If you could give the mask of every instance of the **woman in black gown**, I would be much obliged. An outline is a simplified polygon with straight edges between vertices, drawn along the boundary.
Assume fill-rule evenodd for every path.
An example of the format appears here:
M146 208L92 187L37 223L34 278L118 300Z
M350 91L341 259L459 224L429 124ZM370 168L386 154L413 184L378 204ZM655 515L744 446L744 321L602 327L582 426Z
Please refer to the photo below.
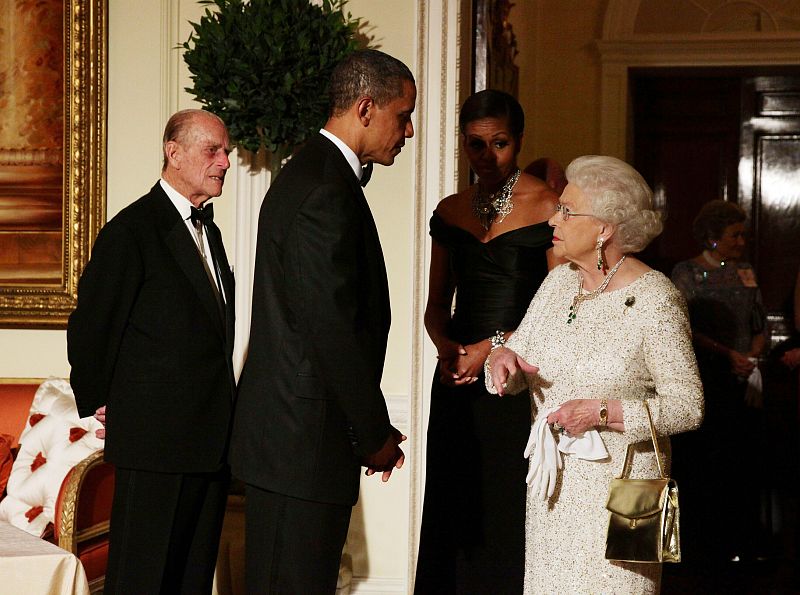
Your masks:
M429 294L425 317L426 328L438 351L439 362L432 388L427 447L427 474L420 546L415 585L415 594L477 593L514 594L522 592L524 564L524 530L527 462L523 457L531 422L530 402L526 393L502 399L485 392L482 367L493 346L502 344L517 326L550 266L552 231L547 222L555 212L558 196L541 180L520 172L517 162L525 119L518 101L504 92L489 90L473 94L462 106L459 121L464 151L479 182L439 203L429 223L432 242ZM451 317L454 293L457 300Z

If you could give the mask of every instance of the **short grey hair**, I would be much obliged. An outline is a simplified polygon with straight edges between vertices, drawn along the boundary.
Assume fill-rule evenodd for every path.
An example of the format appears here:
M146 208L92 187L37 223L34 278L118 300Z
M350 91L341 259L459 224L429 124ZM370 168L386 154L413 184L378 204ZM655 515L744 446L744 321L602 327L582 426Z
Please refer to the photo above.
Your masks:
M628 164L618 159L608 156L586 155L573 160L566 169L566 177L569 183L575 185L589 198L592 214L599 219L615 226L615 241L623 253L634 253L642 251L663 229L662 217L661 213L653 209L653 192L640 174Z
M383 106L395 99L402 97L404 92L404 81L415 84L414 76L403 62L379 50L366 49L352 52L335 67L330 80L329 95L331 116L339 116L350 108L361 96L371 96L377 105Z
M216 120L224 126L224 121L217 115L205 110L191 108L193 109L185 109L177 112L170 117L165 127L162 142L163 157L162 172L166 170L168 163L166 147L167 143L171 141L175 141L179 143L186 143L188 134L192 127L192 125L197 118L206 116Z

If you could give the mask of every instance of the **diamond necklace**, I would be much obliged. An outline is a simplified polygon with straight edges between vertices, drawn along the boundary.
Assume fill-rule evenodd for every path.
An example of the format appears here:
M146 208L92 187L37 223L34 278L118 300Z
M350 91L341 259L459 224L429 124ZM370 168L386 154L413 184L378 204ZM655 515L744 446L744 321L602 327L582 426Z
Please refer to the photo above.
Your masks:
M569 308L567 324L571 324L576 317L579 306L584 301L590 300L598 296L604 291L619 268L625 260L627 255L623 255L622 257L609 272L602 284L592 291L586 294L582 293L583 289L583 277L578 270L577 274L579 281L578 291L574 298Z
M497 218L497 223L501 223L512 210L514 205L512 199L513 189L521 173L518 167L514 172L505 182L501 189L494 193L490 194L482 190L479 181L472 199L472 204L473 212L480 222L486 231L488 231Z

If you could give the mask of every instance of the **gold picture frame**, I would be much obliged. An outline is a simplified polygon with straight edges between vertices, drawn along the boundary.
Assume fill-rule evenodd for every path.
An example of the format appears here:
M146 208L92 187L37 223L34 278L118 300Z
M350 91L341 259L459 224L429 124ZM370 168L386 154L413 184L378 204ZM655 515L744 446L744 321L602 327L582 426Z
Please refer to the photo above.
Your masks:
M473 92L489 89L502 90L518 98L519 67L515 64L515 58L519 52L514 32L509 19L509 13L515 4L507 0L475 0L473 4L473 48L474 52L473 67Z
M3 25L0 34L12 38L0 40L5 53L0 53L0 101L5 113L12 114L0 129L0 328L64 328L77 300L77 285L98 232L105 220L106 204L107 0L0 0ZM43 18L49 21L50 29L41 27ZM31 32L30 21L38 25ZM40 114L45 123L36 121ZM62 26L58 32L58 18Z

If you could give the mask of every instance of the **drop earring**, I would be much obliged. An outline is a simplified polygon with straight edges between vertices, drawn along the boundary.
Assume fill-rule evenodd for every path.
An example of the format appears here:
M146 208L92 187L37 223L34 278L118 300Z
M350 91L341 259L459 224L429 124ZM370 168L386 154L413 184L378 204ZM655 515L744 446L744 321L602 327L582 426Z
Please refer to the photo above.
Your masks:
M597 261L597 269L601 271L605 270L605 263L603 257L602 250L604 242L604 238L598 238L596 245Z

